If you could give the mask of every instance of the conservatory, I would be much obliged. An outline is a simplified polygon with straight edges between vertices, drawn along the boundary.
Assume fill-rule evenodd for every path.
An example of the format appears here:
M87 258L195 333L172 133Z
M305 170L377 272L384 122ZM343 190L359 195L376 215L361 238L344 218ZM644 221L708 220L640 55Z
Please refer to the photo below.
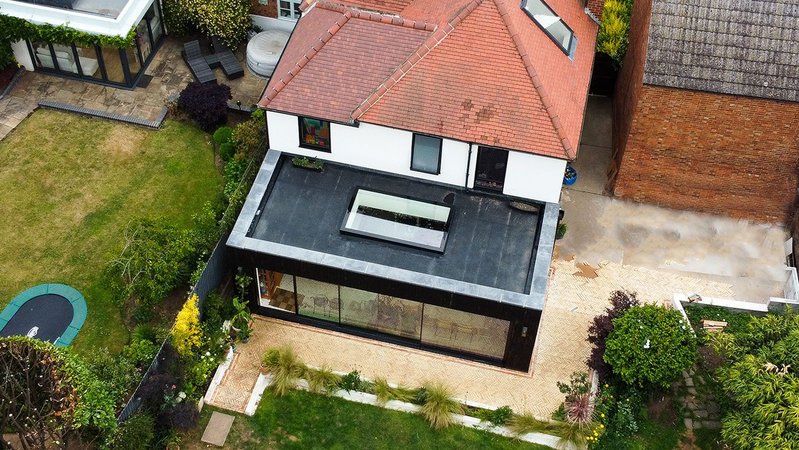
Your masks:
M23 40L12 44L16 60L28 70L37 71L104 84L128 88L134 88L166 35L159 2L151 0L26 0L22 1L0 0L0 13L20 18L37 25L65 26L87 34L126 38L132 30L135 34L132 44L123 48L108 46L79 44L75 42L59 43L30 40Z

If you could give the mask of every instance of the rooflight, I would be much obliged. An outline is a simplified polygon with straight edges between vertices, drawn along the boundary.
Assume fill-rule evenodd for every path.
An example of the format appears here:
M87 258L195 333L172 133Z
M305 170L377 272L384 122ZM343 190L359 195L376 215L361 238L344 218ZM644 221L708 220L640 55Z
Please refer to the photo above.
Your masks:
M545 3L541 0L522 0L521 6L527 13L548 35L568 56L573 57L574 51L576 47L576 38L573 32L553 10Z
M340 231L440 252L444 252L448 233L451 208L445 205L431 203L358 188L350 204Z

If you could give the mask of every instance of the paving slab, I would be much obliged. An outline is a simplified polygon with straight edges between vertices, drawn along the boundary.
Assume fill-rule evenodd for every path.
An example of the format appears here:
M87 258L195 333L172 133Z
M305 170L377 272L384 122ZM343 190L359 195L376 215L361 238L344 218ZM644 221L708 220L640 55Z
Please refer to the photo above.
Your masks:
M221 447L224 446L225 442L235 418L234 416L214 411L201 438L201 441L207 443Z

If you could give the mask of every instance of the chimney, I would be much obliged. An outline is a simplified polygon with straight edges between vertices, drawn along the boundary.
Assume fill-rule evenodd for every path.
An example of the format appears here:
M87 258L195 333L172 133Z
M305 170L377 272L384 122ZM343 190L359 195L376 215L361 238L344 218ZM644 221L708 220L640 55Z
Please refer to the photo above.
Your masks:
M586 9L597 21L601 21L602 12L605 0L586 0Z

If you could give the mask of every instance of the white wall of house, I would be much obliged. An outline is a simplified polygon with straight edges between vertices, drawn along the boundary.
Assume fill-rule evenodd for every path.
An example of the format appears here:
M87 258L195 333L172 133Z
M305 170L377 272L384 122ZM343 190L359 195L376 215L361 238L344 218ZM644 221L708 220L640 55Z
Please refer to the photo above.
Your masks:
M503 193L508 195L559 203L560 194L566 165L566 161L527 153L511 151L509 153Z
M443 139L440 174L436 175L410 170L413 132L360 122L358 127L332 123L330 132L331 152L327 152L299 147L299 118L293 115L267 111L267 123L271 148L285 152L427 180L454 185L473 187L478 146L450 139ZM509 195L541 201L558 203L566 161L526 153L510 151L503 193Z
M143 17L153 0L129 0L115 19L110 17L78 11L27 3L5 0L0 0L0 10L3 14L24 19L35 24L48 24L56 26L65 25L83 32L113 36L126 36L133 26L137 24Z
M331 123L331 153L299 147L299 122L297 116L268 111L267 118L269 132L270 146L278 150L361 167L459 186L465 186L469 151L469 144L462 142L443 138L442 148L440 174L436 175L411 170L412 132L370 124L360 123L358 127Z
M280 19L264 16L251 14L250 17L253 24L264 30L273 29L277 29L291 33L296 25L296 20L284 19Z

